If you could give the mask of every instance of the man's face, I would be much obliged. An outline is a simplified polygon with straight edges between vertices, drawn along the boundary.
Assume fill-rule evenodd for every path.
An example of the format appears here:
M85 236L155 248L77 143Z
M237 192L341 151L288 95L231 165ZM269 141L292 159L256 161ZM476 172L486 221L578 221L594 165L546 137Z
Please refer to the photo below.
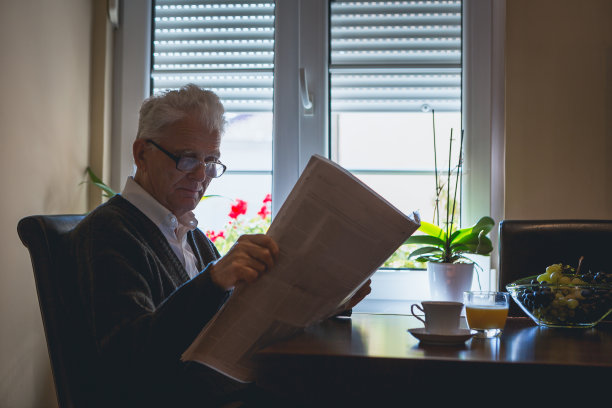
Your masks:
M138 139L134 146L134 154L138 170L135 178L137 182L165 207L178 217L195 208L204 194L211 180L205 173L204 165L198 166L194 171L186 173L176 169L176 163L162 151L142 139ZM163 128L162 137L156 141L162 147L176 156L185 155L196 157L203 162L219 159L220 136L216 132L212 134L197 121L189 117Z

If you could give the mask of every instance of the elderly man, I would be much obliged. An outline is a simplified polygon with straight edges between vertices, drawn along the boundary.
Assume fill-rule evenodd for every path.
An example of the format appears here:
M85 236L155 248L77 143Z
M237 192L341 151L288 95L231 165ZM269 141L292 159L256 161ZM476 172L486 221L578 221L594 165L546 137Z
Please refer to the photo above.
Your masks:
M276 243L266 235L243 235L225 256L221 257L214 246L198 228L192 211L198 204L210 182L224 173L225 167L220 160L220 144L225 122L223 106L215 94L190 84L180 89L151 97L141 107L138 134L133 146L133 155L137 169L135 175L127 180L123 191L94 210L75 229L75 253L79 268L79 285L96 346L100 367L100 401L107 406L214 406L238 399L256 402L265 397L253 386L238 383L203 365L181 362L179 357L224 303L238 282L251 282L274 265L279 250ZM352 307L370 291L367 284L347 307Z

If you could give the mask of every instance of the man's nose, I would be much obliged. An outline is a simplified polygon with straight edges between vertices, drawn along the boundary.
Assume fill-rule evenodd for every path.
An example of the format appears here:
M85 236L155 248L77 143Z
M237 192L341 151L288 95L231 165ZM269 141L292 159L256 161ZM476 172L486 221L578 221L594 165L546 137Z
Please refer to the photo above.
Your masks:
M193 180L197 181L202 182L207 178L205 168L205 164L203 163L199 163L199 164L195 169L188 173L188 176Z

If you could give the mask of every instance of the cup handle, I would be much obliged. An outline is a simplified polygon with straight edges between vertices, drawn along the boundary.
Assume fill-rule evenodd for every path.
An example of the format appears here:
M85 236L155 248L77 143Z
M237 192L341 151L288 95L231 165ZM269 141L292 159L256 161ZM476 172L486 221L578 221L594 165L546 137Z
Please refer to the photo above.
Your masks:
M424 324L425 324L425 320L413 312L415 307L421 311L423 314L424 312L424 310L417 304L413 304L411 307L411 314L416 318L422 322Z

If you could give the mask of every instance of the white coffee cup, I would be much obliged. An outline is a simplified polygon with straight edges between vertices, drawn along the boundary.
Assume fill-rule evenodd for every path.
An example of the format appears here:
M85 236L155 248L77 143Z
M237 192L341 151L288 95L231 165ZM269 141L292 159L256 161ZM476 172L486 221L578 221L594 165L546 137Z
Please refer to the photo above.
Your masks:
M421 306L415 303L411 307L411 314L425 324L425 332L433 334L452 334L459 331L460 319L460 314L464 303L451 301L422 301ZM415 307L425 315L425 320L414 312Z

